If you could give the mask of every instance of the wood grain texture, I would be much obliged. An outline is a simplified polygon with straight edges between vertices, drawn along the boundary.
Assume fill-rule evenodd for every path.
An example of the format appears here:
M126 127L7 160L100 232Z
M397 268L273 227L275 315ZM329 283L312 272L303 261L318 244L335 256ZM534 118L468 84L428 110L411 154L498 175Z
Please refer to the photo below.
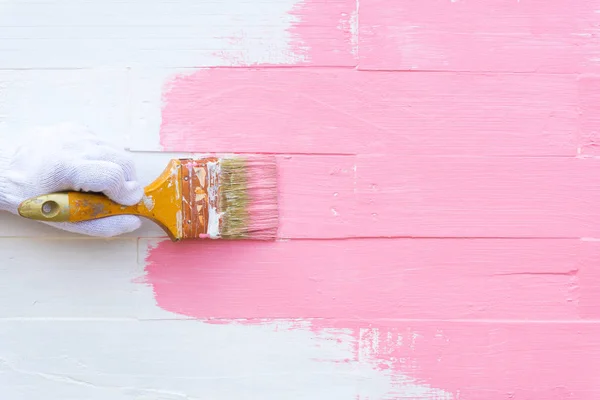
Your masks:
M0 282L0 319L64 319L159 318L165 318L172 315L153 306L153 294L150 288L140 284L145 274L143 264L138 264L137 239L100 240L81 238L1 238L0 243L0 274L3 278Z
M594 115L593 96L580 96L581 85L590 85L572 76L549 75L369 72L341 69L209 69L175 76L165 84L162 99L162 119L160 123L160 143L164 151L264 152L322 154L352 154L391 153L400 155L527 156L576 156L581 150L580 138L595 127L584 123L589 114ZM158 138L139 132L132 147L138 150L156 150Z
M235 399L298 400L328 396L343 399L355 397L393 399L396 392L409 397L413 391L444 394L406 377L404 384L393 380L390 375L354 358L354 338L342 330L333 329L329 332L316 333L293 321L275 321L254 327L243 324L223 325L206 324L198 321L121 319L87 320L0 320L0 385L6 398L23 400L51 396L63 399L116 400L148 399L157 400L205 399L224 400Z
M503 0L469 1L461 0L360 0L360 69L369 70L485 71L557 73L598 72L600 65L600 42L597 35L600 18L600 2L596 0L571 1L567 0L544 1L540 0L519 1Z
M318 2L299 2L295 0L265 0L257 2L230 0L225 1L161 0L140 1L132 0L103 3L45 0L41 1L3 1L0 17L0 51L7 56L0 58L0 68L93 68L101 66L144 67L177 67L266 65L287 65L301 63L308 65L356 65L351 45L357 33L352 24L351 18L356 9L356 1L338 0L326 2L322 5ZM307 18L312 21L304 33L303 26Z

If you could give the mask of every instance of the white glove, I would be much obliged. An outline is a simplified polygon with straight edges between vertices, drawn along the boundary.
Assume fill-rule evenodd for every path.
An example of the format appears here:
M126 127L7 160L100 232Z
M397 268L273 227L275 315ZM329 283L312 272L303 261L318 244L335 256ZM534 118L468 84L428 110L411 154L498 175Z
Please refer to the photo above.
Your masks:
M133 161L126 152L100 139L85 127L73 124L63 124L33 132L31 136L20 138L16 145L0 143L0 209L16 214L19 204L26 199L40 195L61 191L82 191L101 192L116 202L125 205L133 205L142 200L143 189L137 181ZM110 237L134 231L140 227L142 221L136 216L124 215L74 223L44 223L68 231L93 236Z

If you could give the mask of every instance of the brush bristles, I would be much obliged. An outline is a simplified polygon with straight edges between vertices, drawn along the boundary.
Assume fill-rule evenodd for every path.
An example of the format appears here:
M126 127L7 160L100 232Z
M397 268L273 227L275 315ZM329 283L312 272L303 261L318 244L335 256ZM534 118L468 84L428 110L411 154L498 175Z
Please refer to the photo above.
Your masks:
M220 183L219 206L220 212L223 213L221 229L221 238L228 239L274 240L277 235L278 224L277 171L275 157L253 157L227 158L220 160Z

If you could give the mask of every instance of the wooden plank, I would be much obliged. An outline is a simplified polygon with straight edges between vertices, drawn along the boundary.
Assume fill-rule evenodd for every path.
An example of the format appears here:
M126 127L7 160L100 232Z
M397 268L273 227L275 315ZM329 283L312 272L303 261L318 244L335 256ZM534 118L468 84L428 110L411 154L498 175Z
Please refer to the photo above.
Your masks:
M572 398L594 400L600 393L598 381L600 323L493 323L429 321L383 321L373 324L354 324L354 328L341 328L347 321L331 321L341 327L312 331L297 321L277 321L255 325L243 324L205 324L194 321L0 321L0 383L6 396L12 398L39 398L51 393L62 398L111 399L151 398L170 399L209 397L216 400L261 398L269 400L286 399L354 398L447 400L459 398L481 398L503 400L511 396L515 398Z
M600 164L598 159L562 158L509 158L388 156L331 157L291 156L280 158L280 179L281 219L279 236L283 238L406 237L600 237L600 190L589 182L589 177L597 174Z
M171 315L155 307L152 290L143 284L144 264L138 264L137 251L137 242L134 238L116 240L4 238L0 239L0 272L3 278L0 284L0 318L164 318Z
M391 153L399 155L538 156L577 155L581 144L579 138L593 127L579 127L581 108L593 109L590 97L579 97L580 85L585 84L573 76L550 75L368 72L345 69L209 69L175 76L165 81L162 96L156 87L157 79L131 76L139 90L133 94L133 105L148 102L161 116L148 125L141 107L133 123L132 148L136 150L192 151L199 152L258 152L324 154L346 154ZM151 92L145 89L148 85L155 88ZM135 128L139 119L142 128Z
M397 383L390 375L354 358L354 338L342 330L318 333L302 327L302 322L276 321L259 325L233 324L208 324L195 321L162 320L158 321L132 320L0 320L0 384L4 396L11 399L43 398L49 395L65 399L113 400L140 399L178 400L182 399L249 400L259 397L266 400L288 399L293 400L329 398L387 398L397 392L409 396L416 391L445 394L399 373Z
M595 176L600 168L599 160L575 158L488 158L361 156L357 160L356 183L357 212L352 224L367 236L388 236L463 237L599 237L600 207L600 190L590 182L590 177Z
M268 65L356 65L355 57L352 51L352 38L356 36L350 21L357 4L353 1L341 0L314 3L295 0L264 0L256 2L230 0L222 1L165 0L92 2L45 0L35 1L3 2L0 18L0 50L4 56L0 60L0 68L94 68L100 66L143 67L176 67Z
M557 73L598 72L600 64L600 43L597 37L597 26L600 21L600 2L596 0L586 0L574 2L567 0L544 1L540 0L518 1L504 0L471 1L457 0L360 0L360 69L370 70L487 71Z
M575 320L600 317L597 306L600 298L594 288L600 275L595 267L600 259L600 243L565 239L516 240L512 239L380 239L333 241L304 240L269 243L230 242L186 243L174 244L168 241L140 240L140 253L147 252L147 282L152 285L158 305L168 311L195 318L260 319L280 318L355 319L375 320L380 319Z

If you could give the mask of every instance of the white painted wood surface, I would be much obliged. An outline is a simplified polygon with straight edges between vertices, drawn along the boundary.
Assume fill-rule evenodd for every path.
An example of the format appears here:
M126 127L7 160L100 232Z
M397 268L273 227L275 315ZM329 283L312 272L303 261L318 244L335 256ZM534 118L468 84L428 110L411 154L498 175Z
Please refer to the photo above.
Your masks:
M286 30L293 19L288 12L296 4L294 0L264 0L260 1L228 0L177 0L173 1L163 0L110 0L101 2L70 0L1 0L0 5L0 51L7 55L0 60L0 68L96 68L109 66L146 67L191 67L247 63L281 63L297 61L297 57L288 49L289 35Z
M84 238L10 215L0 213L0 398L9 400L50 399L172 400L187 399L328 399L391 398L431 395L446 397L406 378L405 382L374 369L368 360L351 362L354 343L350 334L343 341L329 340L327 332L315 333L308 328L291 330L280 329L291 322L279 321L259 326L211 324L187 319L156 307L151 288L143 283L145 260L138 247L138 237L163 236L161 231L148 222L141 231L125 237L108 240ZM98 133L133 147L143 140L143 147L157 150L161 85L170 74L192 67L246 63L290 63L299 58L288 48L291 0L244 1L144 0L110 1L0 0L0 135L7 139L35 126L77 119ZM141 180L147 184L162 170L165 160L177 155L135 152Z

